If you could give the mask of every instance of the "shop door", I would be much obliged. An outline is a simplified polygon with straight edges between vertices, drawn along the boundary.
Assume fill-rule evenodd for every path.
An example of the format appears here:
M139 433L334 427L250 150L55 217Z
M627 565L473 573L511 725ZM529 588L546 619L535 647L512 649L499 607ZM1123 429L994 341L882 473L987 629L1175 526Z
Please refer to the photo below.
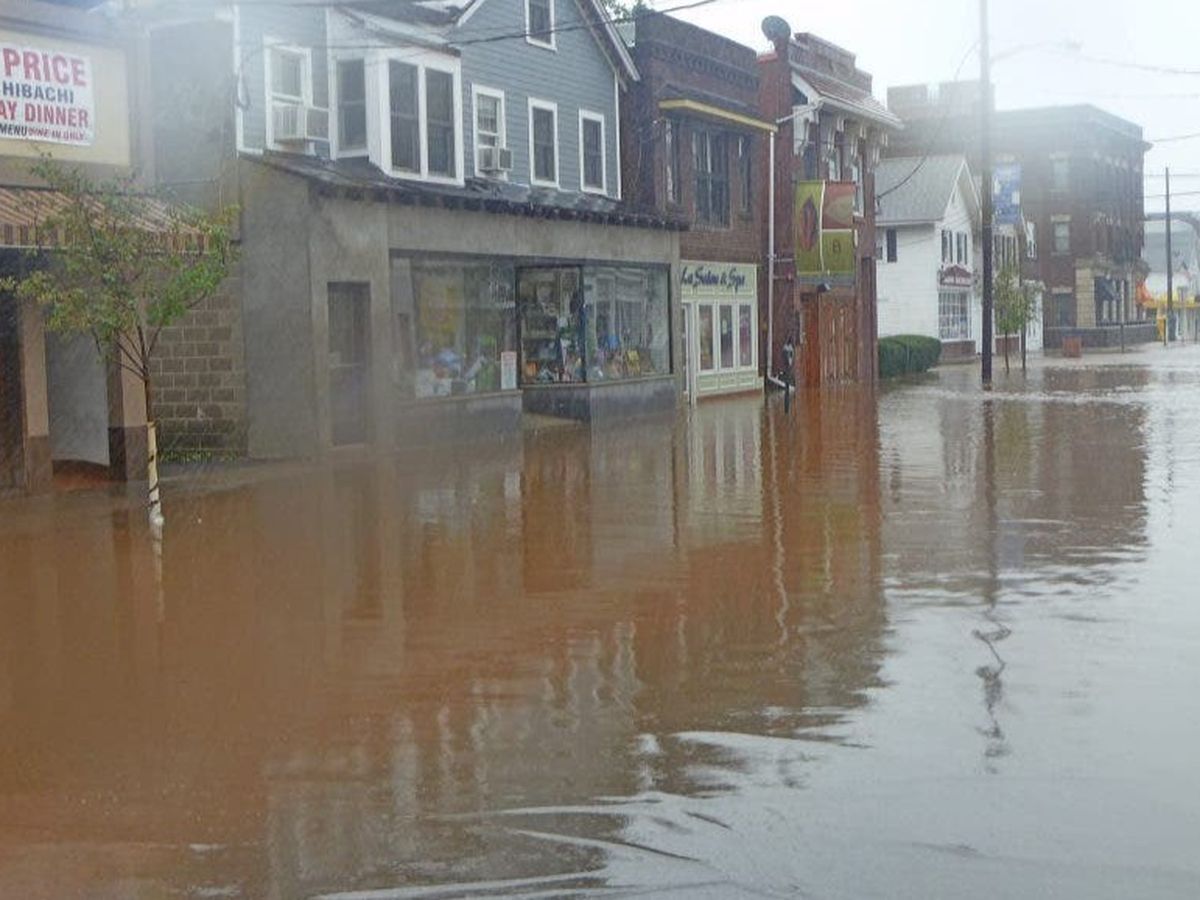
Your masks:
M362 283L330 283L328 296L330 409L333 445L365 443L367 436L369 354L368 349L369 285Z
M22 449L22 396L20 376L20 356L17 335L17 305L11 296L0 296L0 489L16 487L20 476Z

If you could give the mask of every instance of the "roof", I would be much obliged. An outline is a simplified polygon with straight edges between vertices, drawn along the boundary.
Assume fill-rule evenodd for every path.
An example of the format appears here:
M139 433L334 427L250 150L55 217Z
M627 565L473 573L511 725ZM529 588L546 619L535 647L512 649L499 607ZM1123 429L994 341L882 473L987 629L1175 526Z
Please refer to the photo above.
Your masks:
M793 85L810 96L809 102L821 101L855 115L863 117L890 128L899 129L903 127L902 121L868 91L807 67L793 65Z
M932 223L943 219L956 185L962 186L969 206L978 207L978 197L964 157L959 155L920 157L900 157L881 160L875 171L875 182L878 211L876 222L882 225Z
M34 248L59 246L62 242L61 234L46 231L43 223L63 209L70 202L64 193L47 188L32 186L0 185L0 248ZM131 219L135 228L152 233L176 233L184 240L200 238L200 232L189 228L181 228L180 210L158 198L145 195L129 195Z
M549 188L537 188L496 180L471 178L462 187L438 185L390 177L363 158L332 160L304 155L268 152L243 157L309 180L320 188L332 192L341 192L364 199L379 199L410 205L439 206L445 208L663 230L686 230L688 224L682 219L636 209L606 197L565 192Z
M355 11L377 17L424 26L439 31L463 24L469 16L488 0L352 0L339 5L342 10L351 14ZM614 67L623 72L630 80L637 81L640 76L626 44L619 34L611 18L602 5L601 0L577 0L589 29L606 48L611 57ZM453 45L453 39L448 40Z

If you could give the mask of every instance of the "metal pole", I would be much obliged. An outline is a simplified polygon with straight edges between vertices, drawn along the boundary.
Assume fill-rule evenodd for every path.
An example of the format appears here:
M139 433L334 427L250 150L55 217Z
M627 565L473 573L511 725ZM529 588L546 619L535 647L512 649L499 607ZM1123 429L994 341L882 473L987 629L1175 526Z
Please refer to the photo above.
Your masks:
M988 389L992 381L993 333L993 198L991 146L992 90L991 86L988 17L988 0L980 0L981 114L980 128L981 146L981 214L983 296L982 301L982 385Z
M1173 310L1173 267L1171 210L1170 201L1170 176L1168 167L1165 171L1165 215L1167 282L1166 318L1164 324L1164 346L1168 346L1170 338L1171 322Z
M767 357L764 373L764 391L773 374L773 332L775 264L776 251L775 244L775 181L776 177L775 166L775 147L778 131L769 134L768 195L768 283L767 300L768 304L767 325Z

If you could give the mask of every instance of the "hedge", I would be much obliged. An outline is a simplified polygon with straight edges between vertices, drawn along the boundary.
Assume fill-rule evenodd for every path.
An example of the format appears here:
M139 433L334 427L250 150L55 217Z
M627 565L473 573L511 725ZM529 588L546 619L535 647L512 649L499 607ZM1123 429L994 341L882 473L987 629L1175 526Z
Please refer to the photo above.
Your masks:
M908 374L924 372L938 363L941 353L941 342L937 339L919 335L901 335L881 338L878 345L879 373L881 378L890 378Z

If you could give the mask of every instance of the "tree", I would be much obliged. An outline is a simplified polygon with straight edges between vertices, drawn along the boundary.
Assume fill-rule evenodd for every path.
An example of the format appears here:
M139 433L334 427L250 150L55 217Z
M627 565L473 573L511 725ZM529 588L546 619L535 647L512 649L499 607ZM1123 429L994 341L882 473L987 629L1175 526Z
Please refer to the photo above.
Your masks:
M1010 372L1009 341L1010 336L1019 334L1023 336L1029 323L1039 314L1039 285L1034 282L1021 280L1017 266L1009 264L1002 267L995 276L994 288L995 328L1004 338L1005 373ZM1025 355L1022 351L1022 369L1025 369Z
M652 7L644 0L601 0L601 4L609 19L615 22L632 21L638 16L652 11Z
M150 362L163 329L175 323L219 289L234 258L229 226L234 210L227 209L212 217L135 191L131 178L95 183L81 172L43 156L31 170L53 192L48 203L50 213L38 223L39 267L9 287L23 300L34 301L46 310L47 326L54 331L88 334L104 359L135 375L143 386L147 420L149 518L156 531L163 525L157 467L157 432L153 409L153 388Z

